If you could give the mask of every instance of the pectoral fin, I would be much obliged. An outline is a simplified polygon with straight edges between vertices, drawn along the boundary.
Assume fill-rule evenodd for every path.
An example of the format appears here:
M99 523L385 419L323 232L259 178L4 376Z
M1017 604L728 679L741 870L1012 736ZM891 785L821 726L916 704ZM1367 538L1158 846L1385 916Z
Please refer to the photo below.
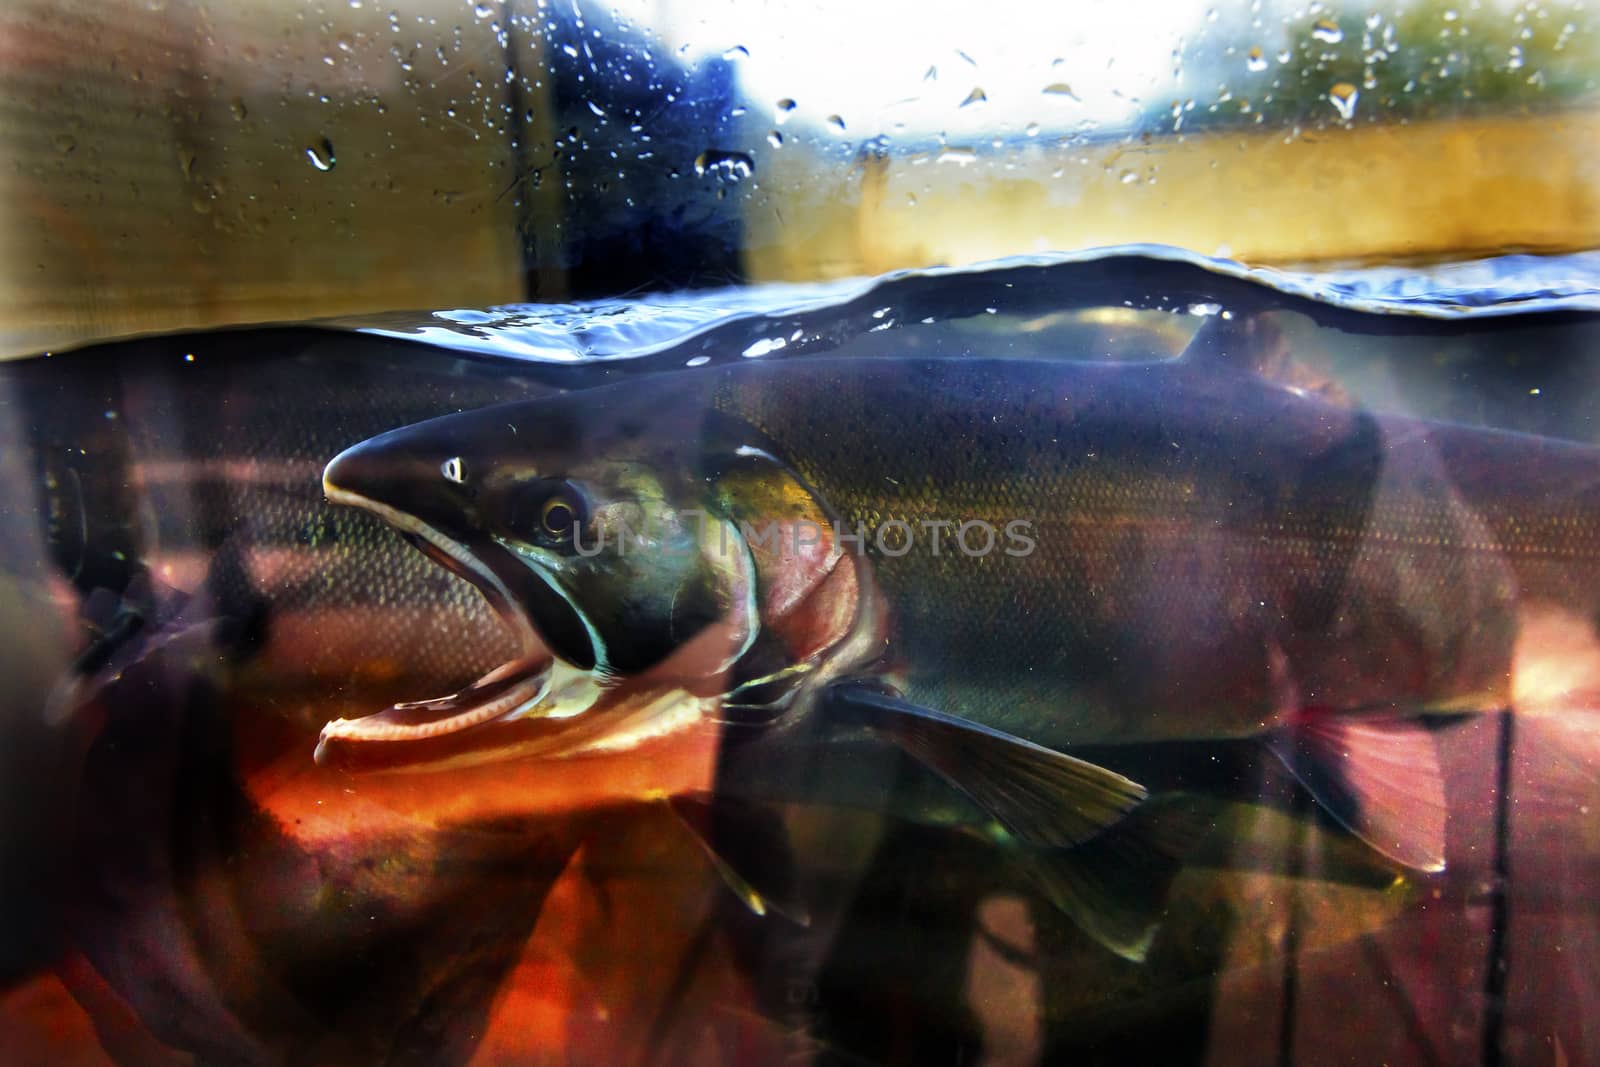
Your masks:
M1114 825L1147 797L1143 786L1109 770L980 724L913 704L880 687L863 682L842 682L830 687L825 704L828 713L865 726L890 740L963 792L1024 845L1041 848L1062 848L1081 844Z
M687 832L697 842L726 886L755 916L776 914L800 926L808 926L811 919L795 888L794 865L779 816L723 798L675 796L666 802Z
M1419 871L1436 872L1445 868L1446 802L1436 740L1417 718L1354 712L1304 711L1268 739L1271 748L1312 795L1338 821L1386 857Z
M1021 868L1047 900L1075 922L1092 939L1119 956L1134 962L1143 962L1165 913L1167 893L1183 862L1153 846L1133 818L1076 847L1061 849L1026 849L1018 856Z

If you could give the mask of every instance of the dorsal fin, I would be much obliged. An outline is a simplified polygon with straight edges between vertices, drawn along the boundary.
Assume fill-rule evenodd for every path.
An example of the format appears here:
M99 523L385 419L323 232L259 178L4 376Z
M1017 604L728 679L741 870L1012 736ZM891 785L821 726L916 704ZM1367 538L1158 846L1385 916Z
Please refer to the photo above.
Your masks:
M1278 320L1270 315L1223 311L1207 317L1178 359L1193 367L1254 376L1302 393L1311 394L1329 402L1350 406L1351 398L1339 384L1296 358Z
M1220 311L1205 318L1179 358L1194 366L1267 376L1276 363L1287 358L1287 347L1277 323L1258 315L1225 311Z

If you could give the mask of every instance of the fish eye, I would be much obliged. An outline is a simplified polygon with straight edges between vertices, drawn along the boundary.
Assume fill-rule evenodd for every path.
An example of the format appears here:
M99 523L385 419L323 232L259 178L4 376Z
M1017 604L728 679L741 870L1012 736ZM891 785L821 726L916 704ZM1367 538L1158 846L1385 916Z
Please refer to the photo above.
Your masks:
M511 487L499 506L499 517L506 531L525 540L550 546L569 546L588 519L589 510L583 490L564 480L540 479Z
M548 498L540 509L540 522L542 531L553 540L564 541L570 536L577 522L578 512L572 501L559 493Z

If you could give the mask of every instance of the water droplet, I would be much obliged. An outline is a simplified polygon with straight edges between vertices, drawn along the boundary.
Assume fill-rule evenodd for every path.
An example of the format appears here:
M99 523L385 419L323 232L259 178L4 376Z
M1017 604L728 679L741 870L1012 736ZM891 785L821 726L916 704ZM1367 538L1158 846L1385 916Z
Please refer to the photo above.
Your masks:
M1343 40L1343 32L1337 21L1332 18L1323 18L1315 22L1312 29L1312 37L1319 41L1332 44L1338 43Z
M838 114L832 114L826 120L826 124L837 133L844 133L846 130L846 124L844 119Z
M332 171L337 163L333 145L327 138L323 137L313 144L306 147L305 152L308 159L317 170L324 172Z
M709 148L701 152L694 162L695 174L700 177L710 174L727 181L736 182L750 177L754 172L754 160L750 155L741 152Z
M479 3L474 6L473 12L476 18L480 20L486 19L490 17L495 13L495 9L493 5L489 3Z
M1340 82L1330 88L1328 98L1339 113L1343 120L1348 121L1353 118L1359 97L1359 91L1352 83Z
M606 113L602 107L592 100L586 101L589 108L594 115L598 117L606 117Z
M775 129L770 131L767 136L768 143L774 148L780 148L784 142L783 135Z
M971 165L977 161L977 153L971 147L959 147L953 146L942 149L936 157L936 161L940 163L948 163L963 166Z
M230 103L230 110L235 120L241 122L245 120L248 116L248 110L243 100L239 97L234 97Z
M1040 132L1040 125L1036 122L1031 122L1026 125L1024 132L1027 137L1032 138L1037 137Z
M54 146L59 153L63 155L71 154L77 147L77 140L70 134L66 133L62 133L55 136L53 140Z
M987 96L983 89L975 86L959 106L964 107L970 105L987 101Z
M745 46L737 45L722 52L722 59L731 62L740 58L748 58L749 52Z
M938 71L936 65L930 65L923 77L924 82L930 82L937 81L938 77Z
M1134 170L1126 169L1119 174L1119 181L1123 184L1131 184L1136 183L1139 179L1137 174Z
M1246 57L1247 70L1252 73L1258 73L1267 69L1268 64L1262 50L1259 46L1251 46L1248 51Z
M697 367L707 365L710 361L710 357L705 355L699 355L692 357L686 361L686 366L691 367Z
M1062 82L1056 82L1045 86L1042 91L1044 95L1077 101L1079 98L1068 83Z

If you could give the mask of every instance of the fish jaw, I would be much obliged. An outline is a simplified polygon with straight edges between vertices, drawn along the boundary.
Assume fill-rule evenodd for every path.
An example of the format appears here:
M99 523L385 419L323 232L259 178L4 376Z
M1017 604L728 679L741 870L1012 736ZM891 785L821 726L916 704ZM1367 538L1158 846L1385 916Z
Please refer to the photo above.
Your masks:
M559 682L548 682L547 695L520 714L513 712L487 716L478 721L435 733L387 733L381 725L366 726L369 720L380 720L386 713L329 723L317 747L319 764L357 773L405 773L452 771L520 760L558 761L621 756L637 751L654 751L671 738L688 736L710 724L716 700L666 687L631 686L586 692L558 696Z
M359 766L366 760L354 756L351 750L376 745L398 746L420 756L443 737L493 724L531 716L563 721L580 714L593 704L599 692L589 672L558 659L547 650L507 580L507 568L522 566L509 558L498 567L485 558L484 546L473 547L435 524L355 488L373 482L372 472L381 471L383 457L372 453L382 437L353 447L334 459L324 471L323 488L329 502L359 508L383 520L437 564L474 586L516 637L520 653L456 694L398 703L370 715L329 721L322 729L315 752L316 762Z
M318 763L330 763L338 746L371 742L422 742L498 720L517 717L545 701L551 690L551 660L521 659L502 664L465 689L444 697L397 703L385 710L353 719L334 719L323 726L314 756Z

